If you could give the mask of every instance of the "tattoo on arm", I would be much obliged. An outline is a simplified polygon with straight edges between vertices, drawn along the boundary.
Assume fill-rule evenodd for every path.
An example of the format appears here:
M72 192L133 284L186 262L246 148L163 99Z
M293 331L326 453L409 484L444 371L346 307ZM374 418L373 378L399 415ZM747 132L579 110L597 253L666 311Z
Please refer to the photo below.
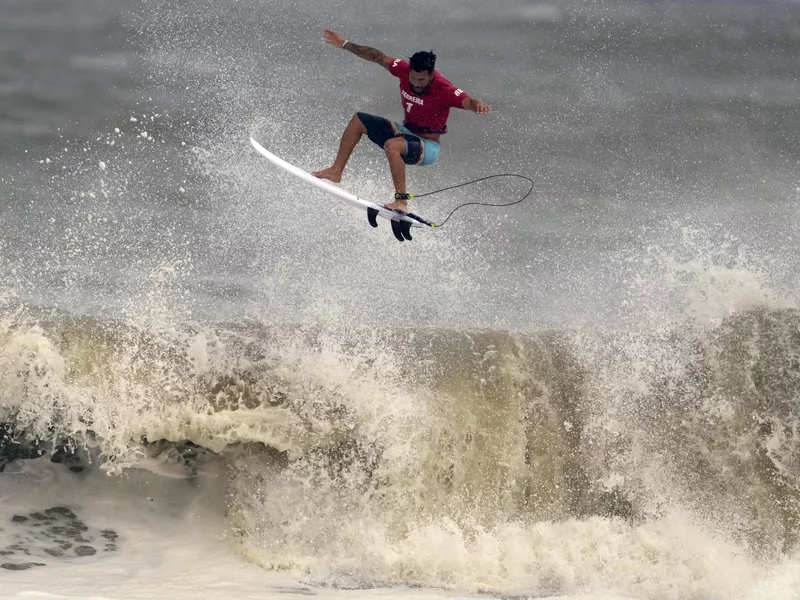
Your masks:
M385 66L385 60L387 57L384 53L374 48L353 43L348 41L345 45L344 49L367 61L374 62L383 66Z

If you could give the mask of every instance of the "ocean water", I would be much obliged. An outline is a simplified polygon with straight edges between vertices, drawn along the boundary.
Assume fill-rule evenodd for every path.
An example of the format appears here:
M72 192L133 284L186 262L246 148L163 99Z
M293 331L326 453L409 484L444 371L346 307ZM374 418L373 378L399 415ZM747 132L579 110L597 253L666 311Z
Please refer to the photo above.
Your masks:
M6 2L0 12L0 519L0 598L384 598L745 599L800 598L799 255L800 4L788 1L406 2L26 0ZM441 230L417 232L412 243L397 244L385 223L374 231L360 213L274 169L251 149L248 138L307 170L330 165L343 127L356 110L400 118L396 81L381 69L321 43L324 26L397 57L432 48L444 75L494 108L490 116L454 111L437 165L408 171L410 192L422 193L493 173L521 173L536 182L527 202L508 208L465 207ZM524 183L495 180L414 201L413 210L437 222L464 201L507 203L525 193ZM341 185L363 197L384 203L394 191L382 153L365 139L353 155Z

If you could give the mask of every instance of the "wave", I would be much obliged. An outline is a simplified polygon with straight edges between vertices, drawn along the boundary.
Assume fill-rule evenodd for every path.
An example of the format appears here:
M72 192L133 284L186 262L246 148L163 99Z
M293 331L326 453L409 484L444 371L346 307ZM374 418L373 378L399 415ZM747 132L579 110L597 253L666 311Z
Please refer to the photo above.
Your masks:
M244 323L179 327L60 315L44 318L7 317L0 327L0 421L5 422L0 450L3 461L46 454L79 470L90 464L113 473L143 467L168 476L197 477L211 460L225 466L229 524L243 554L269 568L301 568L323 581L344 586L386 584L462 585L468 573L473 587L508 591L507 581L516 567L533 577L528 566L514 565L513 548L525 546L529 556L548 526L555 540L582 526L587 540L610 535L626 546L632 531L664 527L679 515L756 560L777 560L796 549L800 516L798 418L800 312L763 307L734 314L713 328L676 328L668 331L601 333L554 331L531 333L421 329L325 328ZM499 569L475 583L470 563L497 552ZM540 572L524 589L564 590L565 582L547 583Z

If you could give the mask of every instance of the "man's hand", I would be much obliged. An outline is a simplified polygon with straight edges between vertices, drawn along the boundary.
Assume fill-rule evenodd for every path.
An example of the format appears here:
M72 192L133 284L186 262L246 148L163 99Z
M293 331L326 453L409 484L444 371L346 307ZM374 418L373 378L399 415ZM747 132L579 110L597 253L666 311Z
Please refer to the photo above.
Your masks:
M336 32L327 28L323 30L323 38L324 42L333 46L340 49L342 48L344 43L345 43L345 39Z
M488 114L491 110L490 106L485 104L481 101L477 99L469 97L471 98L465 98L462 106L465 110L469 110L478 114Z

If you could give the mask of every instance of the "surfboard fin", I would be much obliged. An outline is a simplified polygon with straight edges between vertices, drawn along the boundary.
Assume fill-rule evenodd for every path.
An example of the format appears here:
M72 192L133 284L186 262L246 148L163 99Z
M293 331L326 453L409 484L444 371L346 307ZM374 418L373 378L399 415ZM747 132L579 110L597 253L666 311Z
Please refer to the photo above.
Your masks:
M397 240L402 242L406 240L405 239L402 231L402 227L400 222L395 220L390 220L392 231Z
M376 219L378 214L378 210L371 208L367 208L367 215L369 224L374 228L377 228L378 226Z
M412 225L407 221L399 221L399 226L402 234L405 239L411 241L412 239L410 230Z
M412 240L411 229L411 223L407 221L391 219L390 222L393 234L398 241ZM379 211L373 208L367 208L367 216L369 224L374 228L378 227L377 218ZM399 213L401 211L395 211Z

